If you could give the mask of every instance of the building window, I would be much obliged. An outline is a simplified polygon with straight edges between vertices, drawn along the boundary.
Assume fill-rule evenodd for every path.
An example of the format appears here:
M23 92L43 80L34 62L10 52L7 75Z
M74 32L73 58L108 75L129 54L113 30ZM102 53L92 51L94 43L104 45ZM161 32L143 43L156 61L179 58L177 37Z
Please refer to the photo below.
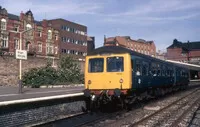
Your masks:
M66 37L62 37L62 42L67 42L67 38Z
M5 19L1 19L1 30L6 30L6 24L7 24Z
M48 30L48 39L52 39L52 31L50 30Z
M87 54L88 53L83 53L83 56L86 56Z
M83 42L83 46L87 46L87 42Z
M38 52L42 52L42 43L38 43Z
M40 31L38 31L38 37L42 37L42 32Z
M72 41L70 42L75 43L75 40L73 39L70 40Z
M55 35L55 40L58 40L58 35Z
M49 54L53 54L54 53L53 46L52 44L48 43L46 45L46 53Z
M2 44L0 45L4 48L8 48L8 37L3 37Z
M73 50L70 51L71 54L75 54L75 51Z
M68 37L67 42L70 42L70 38L69 39Z
M27 51L29 51L30 47L30 42L26 42L25 46Z
M19 26L14 26L14 31L19 32Z
M19 40L17 39L14 40L14 45L15 49L19 49Z

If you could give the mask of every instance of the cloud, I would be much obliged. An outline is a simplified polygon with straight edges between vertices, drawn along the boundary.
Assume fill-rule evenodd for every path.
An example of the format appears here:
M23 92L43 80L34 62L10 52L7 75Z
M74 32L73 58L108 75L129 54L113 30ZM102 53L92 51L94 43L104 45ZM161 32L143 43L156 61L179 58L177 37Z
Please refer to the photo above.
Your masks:
M186 10L198 8L199 10L200 5L200 1L195 0L191 2L192 1L180 0L169 0L165 1L161 0L151 0L151 1L145 4L143 3L140 5L134 6L128 10L128 11L115 14L111 14L107 16L111 16L113 17L124 16L142 16L151 14L152 15L156 13L157 14L169 12L180 11L184 11Z
M200 10L200 1L194 1L192 2L184 0L170 0L166 1L160 0L152 0L149 2L144 4L144 3L139 4L136 6L134 6L126 11L118 13L106 14L102 20L104 22L112 23L127 24L133 24L131 23L150 25L150 24L159 23L165 23L170 21L187 20L194 18L197 18L200 14L200 13L192 11L196 9L199 10Z
M96 10L97 11L103 7L102 4L96 2L95 4L93 1L93 3L81 1L75 0L77 1L64 0L58 1L60 2L54 1L49 0L47 5L45 2L47 1L40 1L42 2L34 1L34 3L30 0L21 0L20 2L11 0L4 0L3 3L3 7L5 7L8 11L10 13L18 14L20 13L19 10L24 11L26 11L30 9L33 11L34 15L36 15L39 17L44 17L44 15L48 16L48 18L58 18L66 16L75 15L96 14ZM13 4L10 4L11 3Z

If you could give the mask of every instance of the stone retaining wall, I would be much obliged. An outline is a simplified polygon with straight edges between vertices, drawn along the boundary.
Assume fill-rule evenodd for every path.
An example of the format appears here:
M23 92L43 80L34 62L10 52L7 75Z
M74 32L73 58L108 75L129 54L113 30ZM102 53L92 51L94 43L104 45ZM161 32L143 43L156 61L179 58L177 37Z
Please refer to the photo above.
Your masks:
M5 107L0 107L0 127L9 127L28 126L38 125L42 124L61 119L69 117L71 115L79 113L83 110L82 109L81 107L85 107L85 102L80 100L82 99L79 96L79 99L75 100L72 98L67 100L67 99L58 100L54 100L47 102L39 102L28 104L23 104L23 103L16 105L9 105Z
M16 59L12 56L7 56L1 57L0 55L0 86L16 86L18 84L19 70L19 60ZM42 67L46 66L49 61L53 64L54 67L56 67L58 63L58 59L47 58L33 57L29 56L27 60L22 60L22 73L23 73L31 69L31 68ZM78 63L82 73L83 73L84 67L84 61L79 61Z
M18 83L19 67L19 60L18 60L11 56L4 56L4 58L0 57L0 86L4 86L6 85L10 86L17 85ZM47 58L30 57L29 56L27 60L22 60L22 73L26 72L27 71L32 68L46 66L47 62L53 59ZM54 64L56 67L57 63L57 60L54 60Z

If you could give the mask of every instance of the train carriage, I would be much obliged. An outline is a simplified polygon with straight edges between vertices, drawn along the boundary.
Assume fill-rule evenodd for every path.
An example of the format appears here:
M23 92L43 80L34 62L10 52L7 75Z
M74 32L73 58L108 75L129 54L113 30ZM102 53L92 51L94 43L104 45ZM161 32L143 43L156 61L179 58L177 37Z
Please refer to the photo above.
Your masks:
M85 87L84 94L86 98L86 105L87 109L101 107L101 105L107 104L111 102L120 103L124 107L133 103L135 100L140 99L147 98L151 96L157 96L162 95L168 92L182 88L188 85L189 81L188 69L179 66L175 64L158 59L142 54L136 52L122 47L114 46L104 46L106 47L101 47L95 50L86 56L85 71Z

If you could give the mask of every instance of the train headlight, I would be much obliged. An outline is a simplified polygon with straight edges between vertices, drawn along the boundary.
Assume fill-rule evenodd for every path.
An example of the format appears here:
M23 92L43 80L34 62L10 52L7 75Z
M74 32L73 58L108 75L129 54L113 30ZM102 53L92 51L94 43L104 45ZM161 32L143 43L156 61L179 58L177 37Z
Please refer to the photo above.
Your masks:
M94 101L96 100L96 96L95 95L91 95L91 100Z
M91 84L92 83L91 80L88 80L88 84Z
M120 79L119 82L122 83L123 83L123 79Z

